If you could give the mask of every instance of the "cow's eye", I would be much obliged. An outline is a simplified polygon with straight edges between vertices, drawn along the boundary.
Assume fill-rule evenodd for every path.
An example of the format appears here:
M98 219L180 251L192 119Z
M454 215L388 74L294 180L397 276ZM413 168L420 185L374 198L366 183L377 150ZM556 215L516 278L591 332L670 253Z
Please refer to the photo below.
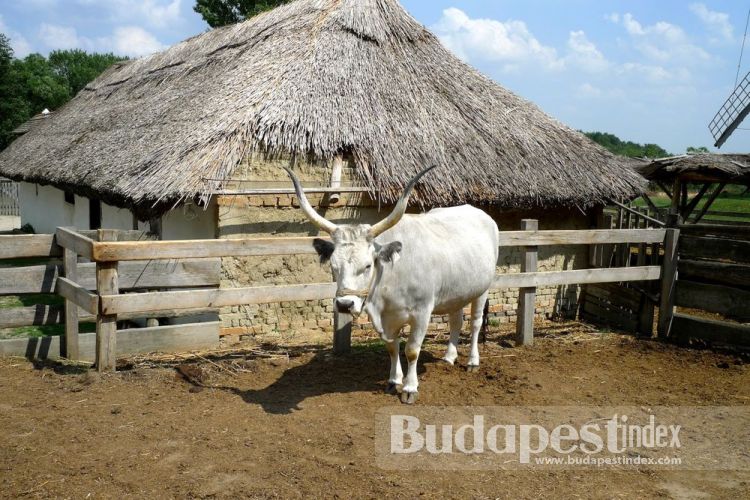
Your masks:
M365 271L368 272L372 269L372 265L370 264L369 264L365 267Z

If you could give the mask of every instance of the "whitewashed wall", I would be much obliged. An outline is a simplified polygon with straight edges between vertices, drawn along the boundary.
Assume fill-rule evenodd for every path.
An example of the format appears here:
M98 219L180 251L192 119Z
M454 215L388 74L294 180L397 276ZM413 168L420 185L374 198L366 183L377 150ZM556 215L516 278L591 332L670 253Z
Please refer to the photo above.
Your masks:
M89 202L87 198L75 195L75 204L65 202L63 191L53 187L27 183L20 183L19 204L22 224L30 224L38 234L52 234L59 226L74 227L80 229L89 229ZM191 204L180 206L165 215L162 222L162 231L163 239L215 239L218 215L216 203L212 202L206 210ZM102 204L102 228L128 230L133 228L133 216L129 210ZM148 224L140 222L137 228L145 230L149 228Z

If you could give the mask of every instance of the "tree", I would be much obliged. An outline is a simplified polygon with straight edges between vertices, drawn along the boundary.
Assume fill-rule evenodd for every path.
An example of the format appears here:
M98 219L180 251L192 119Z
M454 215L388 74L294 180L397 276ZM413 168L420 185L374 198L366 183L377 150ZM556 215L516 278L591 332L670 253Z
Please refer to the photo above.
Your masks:
M68 88L71 96L77 95L86 85L97 77L105 70L115 63L127 59L110 53L104 54L94 53L90 54L78 49L73 50L68 50L54 51L50 53L48 60L53 72Z
M193 10L200 14L209 25L214 28L240 22L246 19L254 16L260 13L290 2L292 0L197 0Z
M707 147L701 146L703 147L688 147L686 151L688 153L686 154L690 154L711 153Z
M586 132L585 135L595 142L614 154L630 157L637 157L660 158L670 156L669 153L657 144L646 144L644 145L629 141L623 141L618 137L611 133L593 132Z
M11 131L29 117L29 105L21 96L22 88L13 70L13 51L10 45L10 41L4 34L0 34L0 150L5 148L12 139Z

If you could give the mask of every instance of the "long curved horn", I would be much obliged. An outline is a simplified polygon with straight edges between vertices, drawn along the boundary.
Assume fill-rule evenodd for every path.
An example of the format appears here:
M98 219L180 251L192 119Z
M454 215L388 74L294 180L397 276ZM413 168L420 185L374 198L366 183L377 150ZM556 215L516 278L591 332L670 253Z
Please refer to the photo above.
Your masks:
M330 234L333 234L337 230L338 226L324 218L313 209L309 202L297 177L291 169L284 167L292 181L299 201L300 207L305 213L312 223L322 230Z
M409 182L391 214L385 219L373 226L370 230L369 234L373 239L396 225L401 219L405 213L408 205L408 200L411 192L421 178L437 167L437 165L433 165L420 173Z

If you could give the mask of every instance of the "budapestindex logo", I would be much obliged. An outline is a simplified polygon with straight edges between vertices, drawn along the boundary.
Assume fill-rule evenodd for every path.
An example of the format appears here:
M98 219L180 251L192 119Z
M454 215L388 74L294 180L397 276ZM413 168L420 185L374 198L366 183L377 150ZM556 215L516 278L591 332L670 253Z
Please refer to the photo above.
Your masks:
M642 407L603 408L599 407L452 407L446 408L424 407L394 407L378 411L376 426L376 450L378 465L386 469L495 469L589 467L624 467L723 470L750 469L750 459L738 443L737 431L748 437L747 424L750 411L741 407L646 408Z

